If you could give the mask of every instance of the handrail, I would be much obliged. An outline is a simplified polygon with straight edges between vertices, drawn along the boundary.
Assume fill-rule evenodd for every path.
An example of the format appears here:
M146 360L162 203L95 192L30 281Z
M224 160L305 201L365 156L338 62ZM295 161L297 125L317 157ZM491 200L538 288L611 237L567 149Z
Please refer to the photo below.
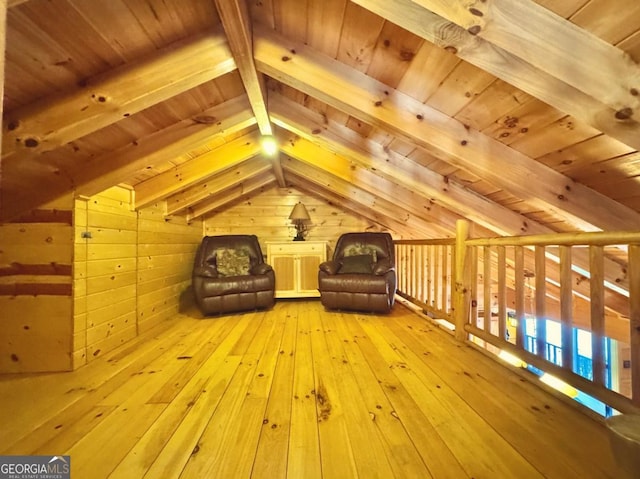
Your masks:
M495 351L505 351L621 412L640 412L640 231L560 233L556 234L485 238L469 238L469 223L461 219L457 224L456 238L395 240L399 294L422 308L429 316L454 323L456 339L470 341ZM575 342L576 328L591 332L591 365L593 377L587 380L572 364L580 351ZM620 369L614 390L606 385L611 358L605 349L605 337L625 355L625 369ZM625 275L611 282L606 270L611 264L618 265ZM561 343L549 345L549 336L559 328L560 332L552 340Z

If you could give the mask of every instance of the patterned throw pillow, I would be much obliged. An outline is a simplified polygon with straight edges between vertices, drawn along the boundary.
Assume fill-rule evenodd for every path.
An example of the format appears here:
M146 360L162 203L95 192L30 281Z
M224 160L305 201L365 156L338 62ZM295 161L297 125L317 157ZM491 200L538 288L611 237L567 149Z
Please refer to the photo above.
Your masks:
M345 256L342 260L342 264L338 272L340 274L354 273L359 274L371 274L373 266L372 255L368 254L359 255Z
M222 248L217 250L216 254L217 258L217 268L219 276L237 276L249 274L250 264L250 258L247 251L226 248Z
M345 257L361 255L371 255L372 257L373 263L377 263L377 252L375 248L361 243L356 243L349 246L344 249L344 255Z

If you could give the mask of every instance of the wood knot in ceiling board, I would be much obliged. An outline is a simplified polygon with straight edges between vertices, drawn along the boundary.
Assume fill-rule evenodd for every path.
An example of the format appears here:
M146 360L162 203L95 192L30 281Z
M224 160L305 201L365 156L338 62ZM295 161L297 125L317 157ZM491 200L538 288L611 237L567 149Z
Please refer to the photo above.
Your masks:
M481 32L482 28L480 25L473 25L467 29L468 33L475 36L479 34Z
M9 131L13 131L19 128L20 126L20 121L18 120L10 120L7 124L7 130Z
M39 146L39 142L37 139L33 138L28 138L24 140L24 146L28 148L35 148Z
M197 123L204 124L214 124L217 120L217 118L213 116L209 115L200 115L193 118L193 121Z
M92 99L96 100L100 103L105 103L107 100L106 96L102 95L92 94Z
M517 125L519 121L519 119L520 118L516 117L507 116L505 120L504 121L504 125L508 128L515 128Z
M638 96L640 93L637 88L631 88L630 90L630 94L633 96Z
M414 59L415 54L413 51L402 49L400 52L400 57L402 61L409 62Z
M633 115L633 109L629 107L626 107L619 110L615 113L615 118L619 120L626 120L630 119Z
M476 8L472 7L468 9L470 10L469 11L472 15L480 17L484 16L484 13L480 10Z

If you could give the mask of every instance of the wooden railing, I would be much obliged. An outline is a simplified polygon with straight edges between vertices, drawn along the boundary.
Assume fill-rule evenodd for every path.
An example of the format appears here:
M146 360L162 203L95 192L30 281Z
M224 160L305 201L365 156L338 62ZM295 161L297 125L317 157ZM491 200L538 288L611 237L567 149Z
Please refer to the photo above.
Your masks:
M453 282L453 269L455 265L455 238L439 240L401 240L395 241L397 266L398 270L398 294L422 308L425 313L434 318L447 320L453 324L453 306L452 302Z
M600 232L489 238L469 238L469 223L459 220L455 239L431 240L395 240L398 277L398 294L420 307L431 317L451 322L458 340L473 342L497 354L506 354L570 387L578 390L621 412L640 412L640 232ZM579 355L576 331L590 331L590 377L580 374L576 359ZM613 370L613 387L606 386Z

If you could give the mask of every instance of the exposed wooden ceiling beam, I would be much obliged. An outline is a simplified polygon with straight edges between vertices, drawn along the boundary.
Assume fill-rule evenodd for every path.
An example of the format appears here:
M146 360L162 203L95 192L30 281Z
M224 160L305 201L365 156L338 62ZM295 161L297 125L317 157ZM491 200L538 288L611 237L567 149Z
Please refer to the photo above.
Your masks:
M256 29L255 46L256 62L259 70L332 106L370 124L384 128L425 148L451 164L469 171L531 204L553 212L583 230L627 230L640 223L640 214L601 194L582 185L515 150L401 93L341 63L322 55L303 45L283 38L264 28ZM533 181L540 186L535 190L530 187Z
M378 176L353 162L295 135L278 133L281 143L283 152L303 163L322 169L345 182L353 183L360 189L378 197L394 205L395 210L401 208L415 216L431 223L443 232L443 236L452 236L455 231L455 221L461 217L446 210L440 206L432 204L428 199L396 182Z
M266 106L266 90L263 76L258 73L254 62L253 53L252 33L251 29L252 23L250 19L245 0L215 0L216 7L228 39L229 45L252 108L256 117L258 126L262 135L273 135L273 130ZM285 187L286 185L279 158L277 156L272 160L274 173L280 187Z
M424 237L424 234L420 234L418 230L411 229L404 223L396 218L392 218L382 214L379 210L361 202L355 201L349 196L344 196L331 189L316 183L307 177L298 174L291 170L287 170L287 176L291 184L301 191L311 194L339 208L356 216L364 218L380 227L381 229L393 232L395 236L406 239Z
M85 161L74 163L74 169L55 174L42 167L41 161L34 157L25 158L22 162L13 157L4 162L3 215L9 219L67 193L71 190L75 190L76 195L91 196L112 186L126 181L136 172L182 155L191 148L196 148L214 139L235 133L256 123L245 96L240 96L203 112L201 116L215 119L215 123L211 124L187 119L136 141L118 150ZM12 179L20 179L19 184L10 180Z
M236 66L222 31L214 31L208 35L191 38L132 65L126 65L90 79L87 83L59 96L51 97L8 113L5 123L2 152L3 158L17 154L22 155L40 153L51 150L116 122L123 118L234 70ZM171 81L166 80L170 70Z
M166 198L167 206L167 214L177 214L216 194L220 191L224 191L252 178L263 176L270 170L271 166L269 162L260 156L239 163L234 167L220 172L208 177L203 177L201 181L181 191Z
M246 3L242 0L215 0L215 4L228 40L229 45L250 103L256 117L258 126L262 135L272 135L273 131L266 106L264 78L257 71L253 58L251 23L248 13Z
M271 114L276 124L296 134L329 150L334 151L387 178L395 178L408 188L419 192L424 196L499 235L543 234L554 232L549 228L545 227L452 181L437 173L393 152L382 145L359 135L353 130L329 120L325 116L310 110L298 103L276 93L272 93L270 97Z
M319 192L322 194L322 190L328 191L330 195L334 195L340 198L348 198L356 213L366 216L366 211L375 211L380 219L380 223L393 225L393 230L406 233L412 232L414 237L427 238L440 238L449 234L441 227L416 216L402 207L379 197L374 194L328 172L321 167L310 164L291 157L285 156L283 160L283 166L287 174L293 174L304 179L320 188Z
M525 61L516 55L499 46L490 43L481 35L473 35L463 28L420 6L411 0L353 0L354 2L430 42L455 53L458 57L488 72L528 93L536 98L634 148L640 149L640 123L632 118L617 118L618 109L610 106L604 102L604 98L591 96L578 88Z
M408 159L385 149L382 145L362 137L347 127L339 126L322 116L305 108L301 105L276 94L272 94L270 101L272 118L276 124L329 151L335 152L364 168L368 169L425 197L425 202L429 199L483 226L489 231L488 236L495 234L507 236L527 234L551 234L555 231L488 199L477 194ZM605 280L623 289L628 288L627 268L618 262L607 259L605 263ZM607 304L618 311L625 312L626 301L614 292L608 292ZM589 270L589 256L587 251L578 249L573 254L574 263L585 270ZM589 296L589 280L575 273L576 281L575 290L585 296Z
M541 70L599 100L615 110L620 120L632 117L640 120L640 68L625 52L530 0L494 0L490 2L461 0L412 0L417 4L453 22L469 32L482 38Z
M256 131L236 139L216 149L149 179L135 186L136 200L136 208L143 207L173 194L196 183L203 178L232 167L241 162L260 154L259 132Z
M241 183L228 189L221 191L191 208L187 215L187 219L190 221L196 218L206 216L217 210L220 210L245 198L251 197L259 193L276 184L276 181L270 173L246 179Z
M91 196L109 187L127 180L132 173L145 168L151 167L180 156L191 150L211 142L216 139L221 139L239 132L255 124L255 120L245 96L239 96L202 112L198 117L212 119L206 122L192 119L184 120L154 133L148 137L139 139L122 149L103 155L82 165L82 169L70 175L74 181L77 194Z

